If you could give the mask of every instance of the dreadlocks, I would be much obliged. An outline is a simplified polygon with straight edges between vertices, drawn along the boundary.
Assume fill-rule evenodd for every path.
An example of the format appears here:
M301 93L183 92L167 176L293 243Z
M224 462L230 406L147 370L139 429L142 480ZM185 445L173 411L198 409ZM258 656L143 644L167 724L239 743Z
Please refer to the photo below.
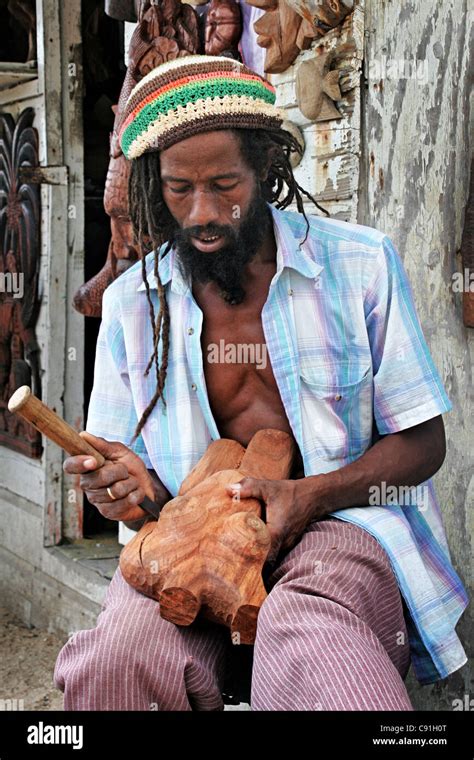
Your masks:
M142 264L142 275L146 290L153 333L153 351L145 371L147 377L154 361L157 381L155 392L136 427L130 447L138 437L159 398L166 404L163 394L168 362L169 336L169 311L165 291L158 274L158 253L162 245L167 242L162 257L166 255L174 245L177 226L163 199L161 182L159 152L145 153L132 161L129 185L129 196L130 214ZM309 231L309 223L305 213L302 196L306 197L323 213L328 214L307 191L302 188L295 179L290 161L290 153L302 154L302 148L293 136L282 128L269 129L231 129L239 139L243 160L260 176L270 160L270 167L265 181L261 182L262 197L279 209L284 209L294 202L306 221L306 238ZM159 300L159 311L156 317L147 276L145 258L152 249L154 254L154 270ZM162 343L161 363L158 362L158 349L160 338Z

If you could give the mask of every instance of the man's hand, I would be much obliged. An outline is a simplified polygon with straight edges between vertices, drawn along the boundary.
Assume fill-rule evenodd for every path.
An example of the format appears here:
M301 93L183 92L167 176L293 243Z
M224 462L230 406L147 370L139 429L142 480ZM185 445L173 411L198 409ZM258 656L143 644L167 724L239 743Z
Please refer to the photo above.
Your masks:
M236 497L240 490L240 498L254 497L264 503L266 510L266 522L272 536L272 544L267 561L274 561L280 550L292 548L301 536L309 523L340 509L351 507L367 507L372 503L371 498L374 487L391 486L410 488L428 480L441 467L445 454L444 424L440 415L411 428L382 437L357 460L334 471L293 480L270 480L247 478L228 486L229 493Z
M144 510L138 506L147 492L155 493L154 483L144 463L131 449L119 442L109 442L84 431L79 434L106 458L106 462L99 468L96 459L87 455L79 455L68 457L63 464L63 470L69 474L81 474L79 485L85 492L89 501L97 508L102 515L111 520L134 521L142 519L145 515ZM109 486L115 500L106 492Z
M302 498L301 487L301 480L271 480L246 477L244 479L227 487L230 494L239 499L254 498L263 502L265 511L264 518L271 536L271 547L267 558L267 562L274 562L280 551L292 548L304 532L309 522L324 514L322 508L320 516L316 513L315 496Z

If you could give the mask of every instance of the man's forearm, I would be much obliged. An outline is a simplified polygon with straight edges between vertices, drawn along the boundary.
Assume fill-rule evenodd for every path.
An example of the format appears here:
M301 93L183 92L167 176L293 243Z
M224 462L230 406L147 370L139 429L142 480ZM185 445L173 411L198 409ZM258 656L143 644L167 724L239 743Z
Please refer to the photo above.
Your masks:
M379 487L381 495L388 486L402 487L414 487L431 477L439 468L443 462L445 453L444 440L444 429L441 416L427 422L404 431L383 437L354 462L336 471L321 475L305 477L300 482L300 494L310 500L314 497L315 511L318 515L353 506L363 506L373 503L374 487Z

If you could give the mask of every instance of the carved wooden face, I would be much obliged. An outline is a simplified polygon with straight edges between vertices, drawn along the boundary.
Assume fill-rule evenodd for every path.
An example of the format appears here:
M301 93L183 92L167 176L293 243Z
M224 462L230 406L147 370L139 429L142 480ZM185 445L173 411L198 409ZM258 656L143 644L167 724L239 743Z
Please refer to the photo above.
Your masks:
M241 32L241 16L239 4L234 0L211 0L210 7L206 18L205 35L205 53L208 55L219 55L227 51L231 51L236 48L240 38Z
M141 77L145 76L156 67L169 60L173 60L180 56L180 52L186 53L186 51L180 51L176 41L163 37L159 37L138 62L138 67Z
M264 15L255 22L254 29L258 36L257 41L260 46L266 49L266 53L264 69L266 73L278 73L287 69L295 60L300 50L306 48L306 39L302 33L302 25L308 25L284 0L247 0L248 4L265 10Z
M266 49L265 72L273 72L282 71L287 68L296 57L299 51L296 44L296 40L301 18L283 2L274 2L270 0L267 5L265 14L255 22L254 28L258 35L257 43ZM258 7L265 8L265 4L259 1ZM254 4L253 0L249 3Z
M341 23L348 14L353 8L354 4L353 0L285 0L300 16L308 20L313 26L316 36L322 36Z
M139 259L138 252L134 242L133 226L129 216L111 216L111 229L114 253L117 260L127 260L126 268ZM121 269L125 268L122 265Z

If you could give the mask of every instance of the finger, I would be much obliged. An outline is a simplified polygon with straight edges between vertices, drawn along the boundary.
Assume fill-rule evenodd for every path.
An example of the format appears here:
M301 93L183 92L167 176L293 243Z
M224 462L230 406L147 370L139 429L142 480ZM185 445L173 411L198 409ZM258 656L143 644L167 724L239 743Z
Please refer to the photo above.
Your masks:
M230 484L226 487L229 493L236 499L245 498L254 498L266 501L268 489L268 485L266 480L261 480L247 477L238 482Z
M90 501L89 493L93 496L94 502L101 503L107 503L111 501L125 499L134 492L138 492L138 490L143 494L142 499L143 500L144 493L143 489L139 488L139 484L135 478L131 477L124 480L113 482L109 487L110 491L115 499L112 498L107 488L89 489L86 492ZM138 504L138 501L133 502Z
M69 474L81 474L90 472L98 468L98 464L96 460L89 455L77 455L66 458L63 463L63 471Z
M102 515L108 519L115 520L121 520L132 521L142 519L147 513L139 506L135 506L130 504L127 498L112 502L94 505Z
M103 438L93 435L86 431L82 431L78 434L89 443L100 453L105 457L110 459L124 453L128 448L123 444L117 441L110 442Z
M128 469L124 463L113 463L107 462L105 465L93 472L81 475L80 482L80 487L84 490L95 490L108 487L118 481L125 480L129 477Z

